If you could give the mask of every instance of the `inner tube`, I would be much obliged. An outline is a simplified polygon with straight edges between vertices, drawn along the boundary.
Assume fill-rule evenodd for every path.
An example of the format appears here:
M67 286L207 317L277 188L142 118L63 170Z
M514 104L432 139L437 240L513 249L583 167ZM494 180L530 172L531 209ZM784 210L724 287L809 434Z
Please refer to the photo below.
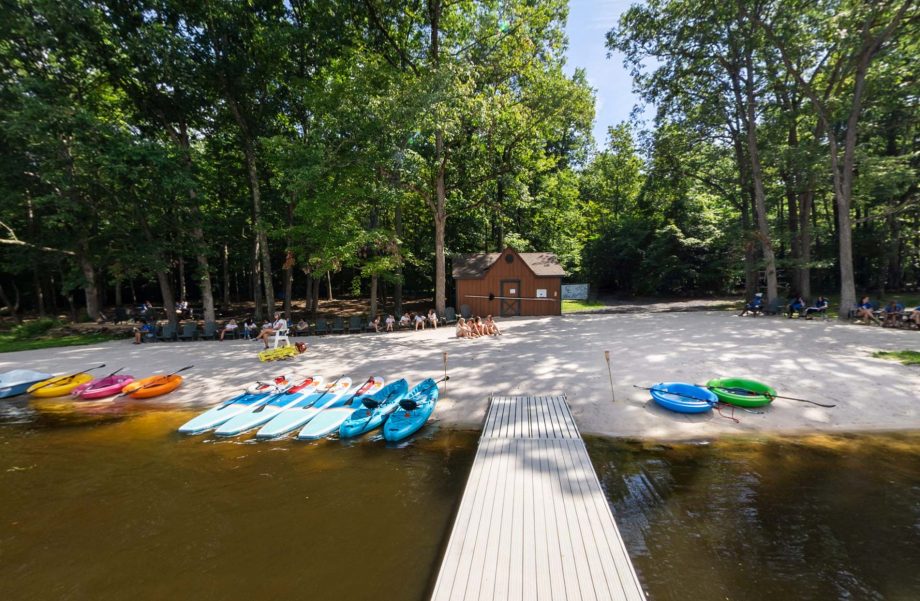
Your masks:
M739 378L725 378L721 379L713 379L707 382L707 387L714 392L721 402L737 406L751 408L762 407L771 403L777 394L773 388L758 381Z

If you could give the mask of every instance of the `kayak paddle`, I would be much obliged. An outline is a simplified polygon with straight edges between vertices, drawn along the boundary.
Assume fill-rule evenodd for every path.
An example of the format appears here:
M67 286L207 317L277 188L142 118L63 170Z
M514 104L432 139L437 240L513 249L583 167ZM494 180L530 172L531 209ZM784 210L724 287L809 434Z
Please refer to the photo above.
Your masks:
M338 378L333 382L329 385L326 388L311 404L300 408L307 409L314 406L316 403L332 390L339 381L344 377L344 374Z
M836 404L825 404L806 399L799 398L780 395L775 395L763 394L740 388L728 388L718 387L700 386L700 387L712 390L723 390L733 394L743 394L749 396L768 396L772 398L776 398L795 401L808 403L827 408L832 408L836 406Z
M400 407L407 411L411 411L417 408L418 404L414 401L407 398L400 401ZM434 382L433 385L435 388L440 383L449 380L449 376L446 376L440 380ZM422 393L426 392L432 389L432 385L419 392Z

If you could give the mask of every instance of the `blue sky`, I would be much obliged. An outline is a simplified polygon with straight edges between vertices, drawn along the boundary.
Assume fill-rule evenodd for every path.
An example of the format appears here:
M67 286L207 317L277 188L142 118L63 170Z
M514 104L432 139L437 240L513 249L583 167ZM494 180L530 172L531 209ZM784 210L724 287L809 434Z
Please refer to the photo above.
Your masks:
M578 67L586 69L588 82L596 91L596 109L594 136L598 149L606 145L607 127L629 119L630 113L639 100L632 92L632 79L622 63L622 54L613 52L608 60L604 36L617 22L621 13L638 0L569 0L569 14L566 30L569 40L567 55L566 72L570 74Z

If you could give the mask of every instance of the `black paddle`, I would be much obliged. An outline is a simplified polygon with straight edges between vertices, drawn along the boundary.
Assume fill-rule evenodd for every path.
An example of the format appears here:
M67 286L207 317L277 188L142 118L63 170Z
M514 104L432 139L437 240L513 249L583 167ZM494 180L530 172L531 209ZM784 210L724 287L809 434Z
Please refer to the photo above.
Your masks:
M100 378L97 382L109 377L111 377L115 375L124 369L124 366L102 378ZM93 390L99 386L94 384L97 384L93 382L93 384L84 389L83 392L87 392Z
M741 388L718 387L704 386L699 386L712 390L719 389L735 394L741 394L749 396L768 396L772 398L776 398L801 402L808 403L818 406L828 408L832 408L836 406L836 404L827 404L816 402L811 400L792 397L779 395L770 395L765 393L761 393Z
M271 400L262 404L255 409L252 413L259 413L263 411L270 403L274 401L274 396L279 396L288 392L288 391L295 386L293 384L282 391L278 392L271 396ZM300 385L302 389L311 385L313 381L313 377L312 376L307 379L307 381Z
M97 366L89 368L85 370L71 374L67 376L57 376L49 379L49 381L42 385L30 391L30 394L36 391L51 385L60 385L72 381L77 376L99 368L106 367L104 363Z
M407 411L411 411L418 408L418 403L411 399L407 398L400 401L400 407ZM446 376L440 380L434 382L433 385L435 388L440 383L449 380L449 376ZM432 389L432 385L418 392L422 393L427 392Z
M194 367L193 365L189 365L174 372L163 376L158 376L157 379L128 393L122 392L114 398L118 398L132 394L144 389L156 386L162 385L162 383L170 377Z

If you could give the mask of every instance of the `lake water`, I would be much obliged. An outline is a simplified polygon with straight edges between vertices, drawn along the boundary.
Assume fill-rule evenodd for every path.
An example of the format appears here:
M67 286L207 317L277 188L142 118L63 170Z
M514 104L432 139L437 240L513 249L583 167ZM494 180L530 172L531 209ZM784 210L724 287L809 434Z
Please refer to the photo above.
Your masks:
M391 446L374 436L354 442L251 442L180 436L174 430L194 412L101 407L78 413L51 407L39 413L0 401L0 595L0 599L147 600L170 598L223 599L376 599L421 601L428 596L475 451L478 433L450 431L431 424L406 445ZM920 600L920 435L724 441L716 444L659 445L588 438L588 447L642 581L652 600L865 599Z

